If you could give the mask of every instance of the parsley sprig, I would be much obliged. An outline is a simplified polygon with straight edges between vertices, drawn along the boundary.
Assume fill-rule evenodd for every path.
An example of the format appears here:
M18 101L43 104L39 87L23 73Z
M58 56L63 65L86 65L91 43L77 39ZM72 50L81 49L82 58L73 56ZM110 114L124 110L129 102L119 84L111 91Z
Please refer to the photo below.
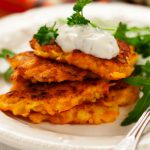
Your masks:
M2 49L0 52L0 58L3 59L7 60L7 57L12 57L16 54L11 51L7 49ZM5 71L7 72L1 73L0 72L0 77L2 77L6 80L4 81L9 81L10 79L11 74L13 73L13 69L10 67Z
M36 38L41 45L45 45L50 44L57 38L58 34L58 30L59 29L55 28L56 24L56 21L53 26L49 27L48 27L45 25L41 27L40 28L36 34L35 33L34 38Z
M88 19L84 17L83 12L84 7L92 2L94 0L77 0L76 3L73 8L74 12L73 15L67 18L67 23L69 26L80 25L90 25L95 28L98 28L104 30L109 30L114 31L114 28L109 28L101 27L95 24L95 23Z
M128 77L130 78L125 79L126 82L132 85L141 87L141 91L143 94L143 95L138 101L134 109L135 110L133 110L129 113L127 118L123 121L121 125L125 126L126 125L130 124L137 121L143 113L150 105L150 61L148 61L143 65L138 65L138 70L140 70L137 75L137 71L135 71L136 75L137 76Z
M143 56L145 58L150 56L150 27L130 27L130 28L126 25L128 24L120 23L115 34L115 38L125 41L129 44L134 46L137 52ZM132 37L128 35L133 34L133 36Z
M83 8L88 4L92 2L92 0L77 0L77 1L73 8L74 11L83 13Z
M90 20L86 19L83 14L83 8L88 4L92 2L92 0L77 0L77 1L73 8L74 12L74 13L71 17L67 18L67 24L71 26L76 25L86 25L90 23Z

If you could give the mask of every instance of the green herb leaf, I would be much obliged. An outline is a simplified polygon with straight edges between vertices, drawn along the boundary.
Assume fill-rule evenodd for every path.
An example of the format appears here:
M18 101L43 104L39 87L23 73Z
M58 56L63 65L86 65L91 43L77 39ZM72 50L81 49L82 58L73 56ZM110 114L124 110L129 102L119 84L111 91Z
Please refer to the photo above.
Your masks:
M76 25L85 25L91 22L89 20L84 18L81 14L77 12L78 13L74 13L70 18L68 18L67 24L71 26Z
M127 118L123 121L121 125L123 126L128 125L134 122L138 121L138 120L143 113L150 105L150 62L148 61L144 64L146 65L140 65L136 66L138 67L139 72L136 71L137 75L136 73L137 76L133 76L126 79L125 80L127 83L132 85L142 87L141 89L142 89L141 91L143 92L143 96L139 99L134 109L129 113Z
M137 75L141 75L142 73L142 65L135 65L135 70L134 68L133 76Z
M146 64L141 66L143 71L145 74L145 76L150 77L150 61L148 61L145 63Z
M13 70L10 66L4 74L3 74L5 81L9 81L12 73L13 73Z
M12 57L16 54L11 51L7 49L2 49L0 53L0 58L2 58L6 59L8 57Z
M1 53L0 54L0 58L8 60L7 59L7 57L12 57L16 54L11 51L7 49L3 49L0 51ZM12 75L13 70L10 66L5 73L0 73L0 77L2 77L7 81L11 80L10 79L11 73Z
M127 37L126 36L127 29L127 25L120 22L117 29L115 35L114 33L115 38L125 41L126 41Z
M120 124L123 126L125 126L137 121L143 113L150 105L150 86L144 86L143 90L142 88L143 95L141 99L139 99L134 109L134 110L129 113L127 118Z
M74 5L73 10L77 12L82 12L84 7L88 4L92 2L92 0L77 0L76 4Z
M67 24L71 26L76 25L86 25L90 23L90 20L86 19L83 15L83 8L88 4L92 2L92 0L77 0L76 4L74 5L73 9L75 12L71 17L67 18Z
M126 25L128 24L120 23L118 26L118 27L115 34L114 33L115 38L125 41L129 44L134 46L137 52L143 56L144 58L150 56L150 27L132 27L130 28ZM132 35L133 33L133 36L132 37L128 35Z
M46 25L41 27L38 32L34 35L34 39L35 37L41 45L44 45L51 44L51 42L55 40L57 38L58 34L58 30L59 29L55 28L56 23L51 27L47 27Z
M84 17L83 12L84 7L88 4L92 2L94 0L77 0L76 3L73 8L74 12L73 15L67 18L67 23L69 26L80 25L88 25L88 24L95 28L98 28L104 30L108 30L115 31L115 29L113 28L109 28L101 27L92 22L88 19Z
M150 77L148 78L140 76L135 76L137 77L130 77L125 79L125 81L129 84L136 86L148 86L149 85L150 87Z

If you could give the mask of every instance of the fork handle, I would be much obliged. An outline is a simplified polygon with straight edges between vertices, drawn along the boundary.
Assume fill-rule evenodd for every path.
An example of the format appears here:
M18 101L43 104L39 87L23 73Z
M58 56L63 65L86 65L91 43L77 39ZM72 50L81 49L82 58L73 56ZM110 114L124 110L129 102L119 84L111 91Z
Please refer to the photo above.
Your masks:
M127 137L123 139L117 146L114 150L132 150L133 145L135 140L135 137L133 136L125 136Z

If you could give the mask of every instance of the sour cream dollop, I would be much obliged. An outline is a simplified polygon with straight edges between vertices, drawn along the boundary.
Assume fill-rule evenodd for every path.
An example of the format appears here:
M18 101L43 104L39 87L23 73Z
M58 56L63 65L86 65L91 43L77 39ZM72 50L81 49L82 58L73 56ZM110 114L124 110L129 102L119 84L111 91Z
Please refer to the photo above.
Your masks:
M106 59L111 59L119 54L119 48L114 36L107 32L98 28L94 28L90 26L75 26L71 27L65 24L66 25L62 25L58 26L58 31L59 35L56 40L57 44L66 52L70 52L76 49L77 49L87 54L90 54L96 57Z

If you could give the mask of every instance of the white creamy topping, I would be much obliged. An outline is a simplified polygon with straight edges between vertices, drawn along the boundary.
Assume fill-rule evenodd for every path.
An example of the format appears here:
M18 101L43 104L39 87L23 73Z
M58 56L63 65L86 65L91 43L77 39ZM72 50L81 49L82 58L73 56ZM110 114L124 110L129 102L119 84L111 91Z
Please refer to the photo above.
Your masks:
M101 30L97 28L94 28L90 26L75 26L71 27L67 25L62 25L58 26L58 31L59 35L56 40L57 44L66 52L70 52L73 50L77 49L87 54L90 54L96 57L106 59L111 59L119 54L119 48L117 43L114 37L109 33L105 31Z

